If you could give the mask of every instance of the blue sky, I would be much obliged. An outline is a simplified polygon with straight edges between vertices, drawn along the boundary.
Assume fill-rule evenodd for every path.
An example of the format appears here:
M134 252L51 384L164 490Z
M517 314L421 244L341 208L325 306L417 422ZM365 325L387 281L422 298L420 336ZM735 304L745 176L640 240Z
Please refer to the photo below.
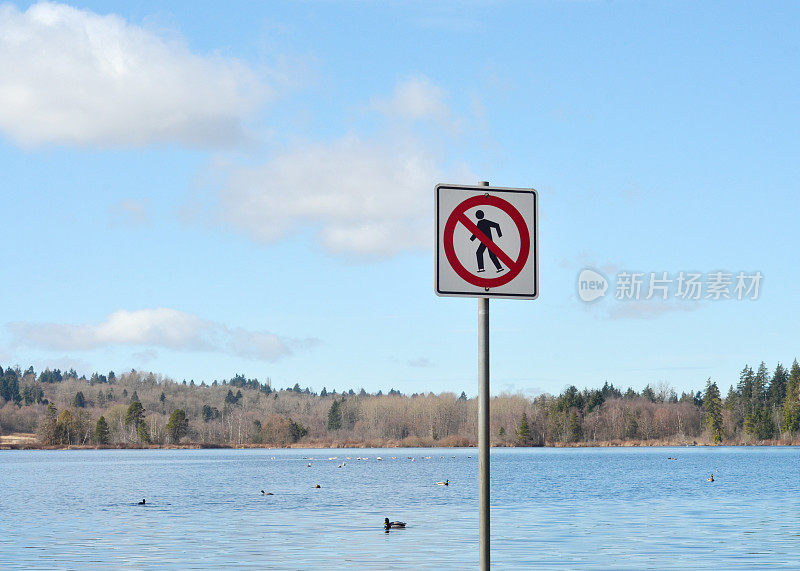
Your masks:
M557 393L567 386L671 384L678 392L701 389L709 376L727 390L745 364L789 365L797 355L796 264L798 197L800 9L796 3L699 2L304 2L145 2L7 3L0 5L0 163L2 186L4 287L0 303L0 364L96 371L151 370L179 380L211 381L242 373L277 385L335 389L477 392L477 301L434 295L434 187L438 182L534 188L539 192L540 298L492 301L492 392ZM617 300L615 278L621 272L763 274L758 299ZM607 296L589 304L578 299L577 276L584 267L598 270L610 281Z

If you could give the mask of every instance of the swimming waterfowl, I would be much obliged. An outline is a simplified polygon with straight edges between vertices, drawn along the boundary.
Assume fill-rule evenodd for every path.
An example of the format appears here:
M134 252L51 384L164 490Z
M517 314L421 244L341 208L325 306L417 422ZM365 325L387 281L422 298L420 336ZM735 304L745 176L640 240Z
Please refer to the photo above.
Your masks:
M449 479L446 479L448 480L438 482L435 484L445 486L449 486Z
M318 484L316 484L315 487L315 489L320 488L322 487Z
M263 490L261 490L261 494L263 495L270 496L275 495L271 492L266 492Z
M713 472L709 478L707 478L708 483L709 482L715 482L714 477Z
M141 499L143 500L140 502L138 502L138 505L145 505L146 501L145 499Z
M405 528L406 524L407 523L398 521L390 522L389 518L385 518L384 523L384 530L395 529L400 529Z

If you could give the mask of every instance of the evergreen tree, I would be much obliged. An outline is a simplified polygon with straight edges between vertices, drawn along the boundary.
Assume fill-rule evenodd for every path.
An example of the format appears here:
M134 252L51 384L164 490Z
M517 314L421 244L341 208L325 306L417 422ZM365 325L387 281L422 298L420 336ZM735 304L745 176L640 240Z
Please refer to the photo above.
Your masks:
M19 391L19 381L20 375L18 371L9 366L0 378L0 397L7 401L12 401L18 404L22 401L22 398Z
M204 422L209 422L212 420L218 419L221 417L221 413L217 407L212 407L208 404L204 404L201 410L201 415Z
M146 444L151 444L151 439L148 427L146 422L141 422L137 428L137 436L140 442Z
M54 404L50 403L47 407L44 417L39 427L40 438L43 444L48 445L55 445L57 442L57 425L58 411Z
M133 393L131 396L131 403L136 402L137 402L140 400L136 390L135 389Z
M525 412L523 412L520 421L517 431L517 436L519 444L523 446L528 446L532 441L532 437L527 415Z
M326 397L328 393L327 392L326 387L323 386L322 391L321 389L320 396L322 397Z
M785 398L788 380L788 371L779 363L776 367L767 391L768 396L767 400L769 408L774 409L779 409L782 405Z
M598 407L604 402L605 398L602 393L603 392L598 390L594 390L589 392L586 400L585 409L585 413L587 414L591 412Z
M749 403L753 397L754 372L751 367L746 365L740 374L740 378L737 387L737 392L740 398Z
M84 395L82 391L78 391L75 396L73 400L73 406L76 408L84 408L86 404Z
M556 400L555 406L557 411L562 412L568 411L573 408L583 409L584 405L584 397L575 386L569 386Z
M101 415L96 424L94 434L94 439L95 443L99 444L104 445L109 443L109 427L105 418Z
M341 401L334 399L329 409L327 425L327 430L332 431L341 429L342 425L341 403L344 403L344 398Z
M580 441L582 437L582 429L580 416L579 416L577 411L573 410L570 416L569 427L569 436L571 441L576 442Z
M604 400L615 398L621 398L622 394L620 390L614 387L613 384L609 384L606 380L601 390L601 393Z
M795 359L790 370L787 382L786 393L783 404L782 411L782 428L785 432L794 433L800 429L800 363Z
M768 439L772 437L774 432L774 425L772 421L772 416L767 404L768 398L767 388L770 381L769 371L763 361L759 367L753 379L751 398L749 413L745 419L745 431L760 440Z
M43 402L44 398L44 394L43 390L40 386L36 385L26 385L23 389L22 393L22 397L26 405L29 405L34 403L39 404Z
M188 430L188 422L185 411L181 409L176 409L170 416L166 426L166 431L173 443L178 443L181 437L185 436Z
M59 414L56 425L56 439L58 443L65 445L74 444L76 435L73 426L73 421L71 412L67 409L65 409Z
M125 425L134 425L137 429L143 423L144 417L144 409L141 403L137 400L131 403L126 412L125 421Z
M753 407L753 397L754 373L751 367L746 365L741 372L735 391L729 394L725 404L727 408L731 411L732 419L735 429L744 429L747 433L752 423Z
M703 408L705 412L705 423L711 435L712 441L716 444L720 444L723 438L722 404L719 390L716 383L712 383L710 377L707 382L705 394L703 400Z
M308 433L308 429L305 426L298 422L296 422L289 418L289 425L290 435L293 442L297 442L304 436Z
M754 378L752 399L753 398L755 408L765 408L767 401L767 389L771 379L766 365L762 360Z

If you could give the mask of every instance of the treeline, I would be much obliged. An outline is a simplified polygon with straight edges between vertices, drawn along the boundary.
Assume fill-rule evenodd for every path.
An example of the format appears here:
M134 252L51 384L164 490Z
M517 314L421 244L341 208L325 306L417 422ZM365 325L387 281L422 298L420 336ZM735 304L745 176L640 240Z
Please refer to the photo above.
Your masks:
M0 433L36 433L41 446L98 446L137 447L155 445L240 446L469 446L477 443L477 400L451 393L406 395L392 388L387 394L351 390L315 392L298 384L281 390L242 375L209 384L172 380L153 373L132 372L78 376L75 371L44 370L37 375L33 368L0 367ZM601 388L579 390L572 385L556 396L544 394L533 399L507 393L491 399L491 430L494 446L658 444L793 442L800 436L800 367L796 360L789 370L779 364L771 374L763 362L755 371L747 365L723 399L717 384L709 379L702 391L678 394L664 382L638 392L630 388L624 391L607 382Z

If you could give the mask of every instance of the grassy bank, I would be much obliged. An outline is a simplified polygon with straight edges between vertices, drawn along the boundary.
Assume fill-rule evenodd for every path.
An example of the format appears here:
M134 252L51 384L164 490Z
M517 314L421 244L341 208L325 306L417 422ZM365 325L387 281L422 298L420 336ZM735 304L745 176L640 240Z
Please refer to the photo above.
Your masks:
M375 439L343 442L331 440L319 440L281 445L248 443L240 445L186 442L181 444L143 444L139 443L104 445L87 444L59 445L43 445L34 433L14 433L0 436L0 450L63 450L140 449L270 449L283 448L292 449L381 448L450 448L477 447L477 442L461 439L457 442L431 441L424 441L420 439L408 439L404 441ZM716 445L706 440L610 440L590 442L546 442L543 447L568 448L607 447L687 447ZM776 439L760 441L724 441L718 446L800 446L800 438L792 439ZM517 447L504 442L492 442L492 448Z

